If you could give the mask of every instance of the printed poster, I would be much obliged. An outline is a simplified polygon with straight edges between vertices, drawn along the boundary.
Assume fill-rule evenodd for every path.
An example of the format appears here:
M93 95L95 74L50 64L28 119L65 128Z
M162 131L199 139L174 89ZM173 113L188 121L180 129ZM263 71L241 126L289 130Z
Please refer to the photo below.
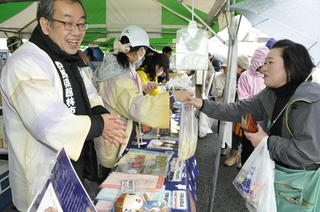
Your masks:
M35 198L28 210L28 212L96 212L94 205L84 188L78 177L75 172L71 163L64 149L61 149L56 158L56 162L51 172L51 175L47 181L44 187Z

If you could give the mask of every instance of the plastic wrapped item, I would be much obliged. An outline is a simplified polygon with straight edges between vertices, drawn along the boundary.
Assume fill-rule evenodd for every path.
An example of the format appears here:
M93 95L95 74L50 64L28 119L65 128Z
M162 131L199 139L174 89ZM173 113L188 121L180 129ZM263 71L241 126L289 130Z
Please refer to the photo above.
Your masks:
M44 186L51 173L52 170L56 162L56 158L54 157L49 157L51 158L47 158L43 163L39 163L37 167L37 173L30 187L30 191L32 195L36 195Z
M179 77L177 76L171 79L166 83L166 87L168 90L171 89L187 90L194 93L195 89L192 85L192 77L194 76L188 76L187 74L183 74L183 75Z
M208 32L202 29L198 29L196 21L190 21L188 28L182 29L177 31L176 46L176 69L181 70L208 70Z
M198 135L198 121L195 115L195 110L193 106L192 105L190 110L185 109L187 108L186 107L185 103L182 107L181 116L180 128L179 143L178 156L180 160L186 160L193 156L196 150Z
M148 194L149 193L143 192L136 192L135 185L135 181L131 180L122 180L121 183L121 191L120 193L114 202L114 206L112 210L114 212L122 212L126 211L131 212L170 212L171 210L167 202L166 202L162 200L161 201L157 200L152 200Z
M170 212L171 210L170 208L165 201L160 202L156 201L150 199L147 193L144 193L143 196L140 195L136 193L123 193L119 195L114 204L114 212L122 212L126 211L137 212Z

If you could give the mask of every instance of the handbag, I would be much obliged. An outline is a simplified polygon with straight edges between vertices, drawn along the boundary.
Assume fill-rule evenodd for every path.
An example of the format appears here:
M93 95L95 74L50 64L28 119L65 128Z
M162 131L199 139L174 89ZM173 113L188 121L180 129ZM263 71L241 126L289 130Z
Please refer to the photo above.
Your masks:
M259 144L254 150L248 159L243 166L233 182L236 189L246 201L246 205L250 212L277 212L276 203L276 199L274 189L274 174L275 164L273 160L271 160L268 149L267 144L268 137L266 135Z
M278 211L295 211L318 212L320 209L320 200L319 202L320 194L320 169L314 170L298 170L290 169L280 166L276 164L276 168L275 173L276 173L274 186L276 194L276 199Z

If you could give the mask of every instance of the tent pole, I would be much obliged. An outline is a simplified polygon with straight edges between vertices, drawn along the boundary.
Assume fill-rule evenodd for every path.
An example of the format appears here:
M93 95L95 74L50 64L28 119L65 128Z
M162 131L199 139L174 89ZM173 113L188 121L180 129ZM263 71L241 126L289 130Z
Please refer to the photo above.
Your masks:
M226 45L226 41L221 38L214 30L207 25L208 24L204 22L206 21L204 21L195 13L184 3L183 2L182 0L176 0L181 4L190 12L204 25L205 25L207 29L211 31L224 45Z
M229 37L228 60L227 67L226 80L224 96L224 103L234 102L236 86L235 87L236 77L237 60L238 44L238 29L239 23L235 17L233 12L231 15L231 22L229 26L228 25ZM228 143L228 141L232 144L232 122L221 121L219 131L219 142L218 149L216 152L215 158L214 169L212 177L212 186L210 199L209 212L214 212L214 200L218 175L220 160L221 148L223 143ZM233 2L233 4L235 0L231 0L227 3Z

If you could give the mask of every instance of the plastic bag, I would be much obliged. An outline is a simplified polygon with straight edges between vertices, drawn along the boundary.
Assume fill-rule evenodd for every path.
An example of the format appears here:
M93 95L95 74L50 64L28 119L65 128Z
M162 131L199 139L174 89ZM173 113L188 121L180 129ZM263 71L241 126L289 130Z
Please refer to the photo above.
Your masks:
M186 104L182 105L181 115L179 139L178 158L181 160L186 160L193 156L196 150L198 134L198 122L195 113L194 107L192 106L190 110L186 110Z
M209 40L208 36L208 32L197 27L197 23L194 21L190 21L188 27L188 28L177 30L176 47L176 70L207 70L208 66L208 44Z
M212 133L212 125L214 121L214 119L209 117L205 114L201 112L199 114L199 138L203 138L207 136L208 133ZM204 95L206 94L202 93L202 99L209 99Z
M233 182L233 184L238 191L243 196L247 203L246 205L249 211L266 212L277 212L274 187L275 165L274 161L270 159L269 151L267 145L267 141L268 137L265 137L260 143L254 150L238 174Z
M208 133L212 133L212 125L214 121L214 119L210 118L205 114L201 112L200 111L199 122L199 137L202 138L206 137Z

